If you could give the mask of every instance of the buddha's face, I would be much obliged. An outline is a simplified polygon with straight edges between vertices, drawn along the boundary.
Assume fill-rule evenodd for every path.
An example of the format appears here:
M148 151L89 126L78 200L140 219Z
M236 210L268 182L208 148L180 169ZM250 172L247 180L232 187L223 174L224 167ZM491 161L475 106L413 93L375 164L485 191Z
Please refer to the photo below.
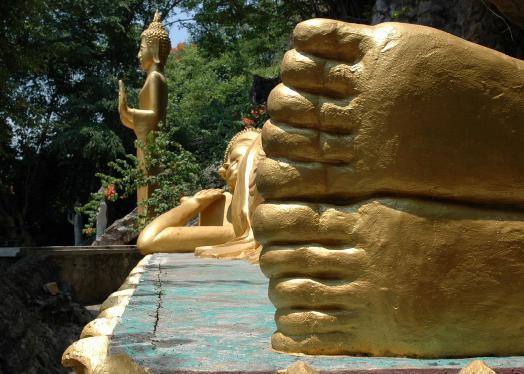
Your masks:
M138 58L142 69L146 71L149 70L154 63L154 52L153 52L151 47L147 44L145 36L141 38L140 48L138 54Z
M248 137L240 137L233 145L230 152L226 162L219 170L219 174L226 182L230 191L234 192L236 185L240 164L254 140L252 136Z

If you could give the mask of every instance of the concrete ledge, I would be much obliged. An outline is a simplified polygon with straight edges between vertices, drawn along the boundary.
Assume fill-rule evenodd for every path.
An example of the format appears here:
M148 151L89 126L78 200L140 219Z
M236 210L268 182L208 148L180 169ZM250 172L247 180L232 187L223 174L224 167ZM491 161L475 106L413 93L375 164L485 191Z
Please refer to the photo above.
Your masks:
M0 258L11 258L19 256L20 252L21 253L20 249L22 249L19 247L4 247L0 248Z
M118 289L129 273L143 256L139 252L134 245L119 245L115 246L102 246L98 247L90 246L57 246L35 247L16 247L0 248L0 260L12 262L23 256L45 256L49 265L57 268L59 272L59 280L71 287L71 292L75 301L85 305L100 304L110 294Z
M16 257L30 254L35 255L80 255L103 254L130 253L135 253L137 250L135 245L113 245L111 246L53 246L31 247L0 247L0 258L5 257Z
M108 353L109 341L115 327L125 310L130 298L133 294L139 282L141 276L151 256L145 256L138 263L130 273L120 290L110 295L100 308L100 313L97 318L85 326L79 340L71 344L62 355L62 365L67 368L72 369L77 373L92 374L122 373L133 374L147 374L150 372L143 369L130 358L125 355L112 355ZM107 312L112 310L111 316L107 315Z
M110 246L56 246L34 247L19 247L20 254L25 255L31 254L32 255L51 255L55 256L62 255L91 255L95 254L99 255L125 254L136 254L138 251L135 245L114 245Z

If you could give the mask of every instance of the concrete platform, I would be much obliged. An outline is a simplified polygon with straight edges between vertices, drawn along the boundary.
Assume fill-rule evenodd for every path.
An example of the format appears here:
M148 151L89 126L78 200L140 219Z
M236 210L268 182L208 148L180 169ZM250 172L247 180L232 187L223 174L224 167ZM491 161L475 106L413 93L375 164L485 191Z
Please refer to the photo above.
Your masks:
M362 371L397 372L430 372L455 373L476 358L458 359L419 359L341 356L297 356L278 353L270 349L270 337L275 327L273 318L274 308L267 297L267 281L258 267L242 261L223 261L199 259L190 254L153 255L119 323L113 333L110 344L110 354L125 354L143 367L149 368L153 373L209 372L216 373L234 372L267 373L286 368L296 361L305 361L315 368L324 372L346 372L357 373ZM524 373L524 357L487 357L479 358L499 373Z
M110 294L118 289L129 273L143 256L139 252L134 245L114 245L110 246L55 246L33 247L0 247L0 269L3 264L10 265L25 256L41 256L46 258L46 264L58 273L58 280L66 285L70 290L74 300L84 305L100 304Z

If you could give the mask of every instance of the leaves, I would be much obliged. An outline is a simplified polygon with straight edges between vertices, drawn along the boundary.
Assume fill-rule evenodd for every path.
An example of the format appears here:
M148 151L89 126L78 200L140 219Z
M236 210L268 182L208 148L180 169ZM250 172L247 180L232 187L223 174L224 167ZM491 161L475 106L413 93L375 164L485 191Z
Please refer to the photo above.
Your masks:
M140 34L153 15L152 8L159 7L167 15L176 4L171 0L153 2L138 0L123 0L117 3L107 0L86 1L68 0L29 0L19 1L7 0L0 3L0 100L0 185L9 186L9 199L13 202L17 223L32 233L40 244L66 244L73 231L67 229L67 213L72 210L76 201L85 201L91 192L99 187L95 172L108 172L107 163L133 150L134 135L120 124L116 107L116 83L119 77L124 78L133 91L129 98L135 97L142 80L136 57ZM1 244L17 245L15 242L4 243L0 237Z
M91 194L90 200L82 207L76 210L87 215L88 220L85 229L93 228L96 224L96 216L100 203L105 200L113 201L123 197L132 196L140 186L153 185L158 187L153 193L151 197L144 202L145 211L151 211L156 216L170 209L177 204L181 197L196 192L201 186L199 182L200 169L193 155L184 149L177 143L173 141L168 133L163 131L149 133L148 143L145 147L141 144L136 144L143 149L145 157L145 163L147 170L155 170L155 174L149 175L145 174L138 166L138 160L134 155L127 155L122 159L109 163L111 174L96 173L101 180L103 191ZM147 223L151 216L139 217L143 224Z

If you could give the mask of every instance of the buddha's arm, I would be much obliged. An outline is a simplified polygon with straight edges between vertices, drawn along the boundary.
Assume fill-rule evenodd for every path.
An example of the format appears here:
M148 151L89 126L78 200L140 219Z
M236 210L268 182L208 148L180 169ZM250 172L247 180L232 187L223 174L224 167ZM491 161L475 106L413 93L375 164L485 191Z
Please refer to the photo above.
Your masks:
M165 229L169 227L174 227L185 226L189 220L198 214L203 208L197 199L192 197L186 199L178 206L160 215L147 225L141 232L138 239L137 244L138 248L145 247L143 248L150 246L155 240L158 235Z
M158 123L158 115L152 110L138 109L132 108L128 108L128 111L125 111L120 117L122 122L125 126L134 130L140 129L155 123Z
M226 242L234 238L234 231L231 224L226 226L204 226L182 227L168 227L164 229L151 240L137 242L137 246L142 254L146 254L160 252L169 252L173 253L188 252L193 252L196 247L221 244Z
M194 196L184 199L180 205L161 215L155 219L142 230L137 241L137 246L142 253L162 252L191 251L197 246L223 243L234 236L231 225L224 226L180 227L187 224L189 220L205 209L213 202L219 199L225 198L221 189L202 190Z
M138 138L144 141L150 131L153 130L160 120L161 114L161 105L163 92L161 76L154 71L148 79L147 86L148 91L145 106L146 108L136 109L138 108L129 108L127 105L127 100L122 82L120 82L120 96L123 97L123 101L120 106L120 117L123 124L128 127L134 130Z

